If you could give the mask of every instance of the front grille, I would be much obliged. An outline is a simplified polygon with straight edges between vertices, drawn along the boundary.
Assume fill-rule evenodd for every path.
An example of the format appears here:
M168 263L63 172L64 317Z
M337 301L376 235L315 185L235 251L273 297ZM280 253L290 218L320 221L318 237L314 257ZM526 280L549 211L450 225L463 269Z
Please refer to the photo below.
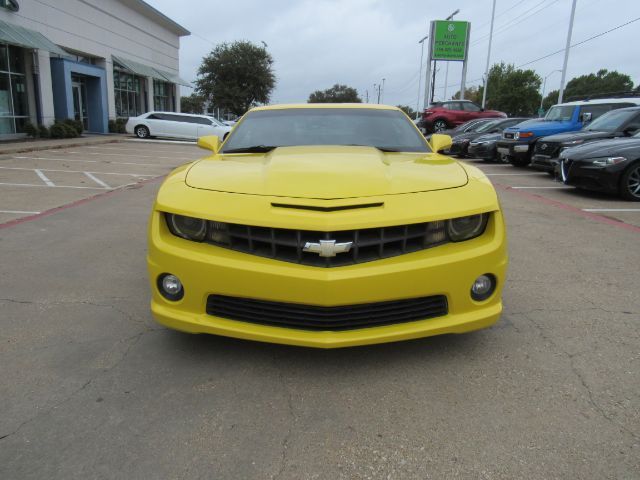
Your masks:
M245 225L212 223L224 229L211 235L207 242L224 248L287 262L320 267L337 267L378 260L426 249L449 241L445 231L445 220L424 223L376 228L328 232L262 227ZM323 257L316 253L303 251L307 243L318 244L320 240L333 240L337 243L352 242L349 252L338 253L332 257Z
M548 156L552 158L558 157L560 150L560 143L554 142L550 142L542 141L544 142L537 141L535 148L535 153Z
M447 315L448 305L446 297L442 295L383 302L329 307L301 304L277 302L218 295L210 295L207 300L206 310L207 314L223 318L265 325L316 331L338 331L380 326L415 321Z

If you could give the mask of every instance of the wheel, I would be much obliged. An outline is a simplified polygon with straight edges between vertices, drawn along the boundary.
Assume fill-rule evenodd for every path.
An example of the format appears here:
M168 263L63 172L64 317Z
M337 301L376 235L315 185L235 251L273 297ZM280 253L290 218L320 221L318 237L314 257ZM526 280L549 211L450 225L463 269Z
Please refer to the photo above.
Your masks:
M433 122L433 132L438 133L447 129L448 127L447 123L444 119L439 119Z
M630 166L622 175L620 183L620 194L624 199L632 201L640 201L640 162L637 162Z
M145 126L144 125L140 125L136 127L135 127L134 131L136 136L139 138L146 138L150 137L150 133L149 129Z

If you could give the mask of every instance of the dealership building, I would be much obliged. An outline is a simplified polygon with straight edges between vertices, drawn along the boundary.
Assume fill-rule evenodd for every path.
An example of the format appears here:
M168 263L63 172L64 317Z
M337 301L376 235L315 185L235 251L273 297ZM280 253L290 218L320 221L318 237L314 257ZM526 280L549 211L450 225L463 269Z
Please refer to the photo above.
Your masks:
M23 136L25 122L49 126L57 120L69 118L81 120L88 132L108 133L108 120L139 115L150 110L179 111L179 85L191 86L179 77L179 56L180 38L191 33L142 0L0 0L0 140Z

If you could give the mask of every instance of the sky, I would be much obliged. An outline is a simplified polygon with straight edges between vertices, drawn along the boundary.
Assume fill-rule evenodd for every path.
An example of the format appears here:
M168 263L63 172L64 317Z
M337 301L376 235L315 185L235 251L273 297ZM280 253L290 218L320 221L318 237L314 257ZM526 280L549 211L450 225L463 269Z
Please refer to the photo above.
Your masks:
M480 85L487 59L492 0L296 0L192 0L177 2L173 0L146 0L151 5L192 32L190 36L181 38L180 59L180 75L188 81L195 80L201 60L219 43L247 40L261 46L263 41L273 58L276 84L269 103L288 103L305 102L312 91L326 89L339 82L357 89L363 101L368 93L370 102L378 101L373 86L385 83L381 103L410 105L414 109L424 101L424 65L420 69L421 45L417 42L428 33L430 21L444 19L456 10L461 10L453 19L471 22L467 86ZM562 49L566 43L572 0L497 0L490 64L504 62L519 66ZM636 85L640 83L640 57L636 42L640 40L640 20L570 49L566 81L576 76L591 73L603 68L629 74ZM577 43L640 17L640 0L578 0L571 43ZM437 62L435 100L450 98L460 87L462 62ZM562 68L564 51L522 67L534 69L543 79L547 74L546 92L559 88ZM193 91L182 86L182 96Z

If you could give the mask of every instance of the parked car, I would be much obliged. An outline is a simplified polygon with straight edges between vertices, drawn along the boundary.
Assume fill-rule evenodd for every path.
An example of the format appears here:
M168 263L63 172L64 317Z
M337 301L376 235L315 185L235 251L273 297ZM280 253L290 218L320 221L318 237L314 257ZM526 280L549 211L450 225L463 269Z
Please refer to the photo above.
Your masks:
M156 111L143 114L137 117L130 117L127 122L125 128L128 133L136 135L138 138L161 137L165 137L195 140L202 136L215 135L222 139L226 138L232 127L223 124L213 117L202 115L168 112L154 112Z
M447 135L434 135L429 143L398 107L364 104L304 104L261 107L250 110L221 147L217 136L201 137L197 145L208 150L208 157L174 169L159 189L150 220L147 263L152 293L151 310L157 321L173 329L311 347L334 348L403 340L448 333L461 333L487 327L497 320L502 310L501 291L504 285L507 262L505 225L496 192L481 170L435 153L451 141Z
M481 125L473 131L459 134L452 138L452 145L449 150L449 154L458 156L462 158L466 157L469 153L470 142L477 138L487 134L500 134L504 129L515 125L527 120L527 118L521 117L516 117L512 118L491 120Z
M576 101L556 105L550 108L544 118L529 122L525 125L511 127L504 130L502 139L498 142L497 147L498 152L506 156L514 166L523 167L529 165L537 141L542 137L568 132L573 132L579 130L592 121L611 110L640 105L640 97L634 98L616 98Z
M474 131L481 127L484 123L489 122L495 120L491 118L483 118L471 120L459 125L456 127L439 132L439 133L451 136L452 138L459 134L467 132ZM428 141L432 134L427 134L426 137Z
M545 171L555 175L555 168L559 160L559 155L562 150L577 145L600 140L634 135L640 131L640 107L629 107L607 112L578 131L542 137L536 144L532 158L531 166L535 169Z
M630 138L621 138L597 141L563 150L560 154L558 169L563 182L581 189L592 190L618 194L626 200L640 201L640 132Z
M434 102L422 114L423 126L427 131L439 133L443 131L457 126L470 120L480 118L506 118L507 116L504 112L489 110L485 110L471 101L463 100L452 100L454 101Z

